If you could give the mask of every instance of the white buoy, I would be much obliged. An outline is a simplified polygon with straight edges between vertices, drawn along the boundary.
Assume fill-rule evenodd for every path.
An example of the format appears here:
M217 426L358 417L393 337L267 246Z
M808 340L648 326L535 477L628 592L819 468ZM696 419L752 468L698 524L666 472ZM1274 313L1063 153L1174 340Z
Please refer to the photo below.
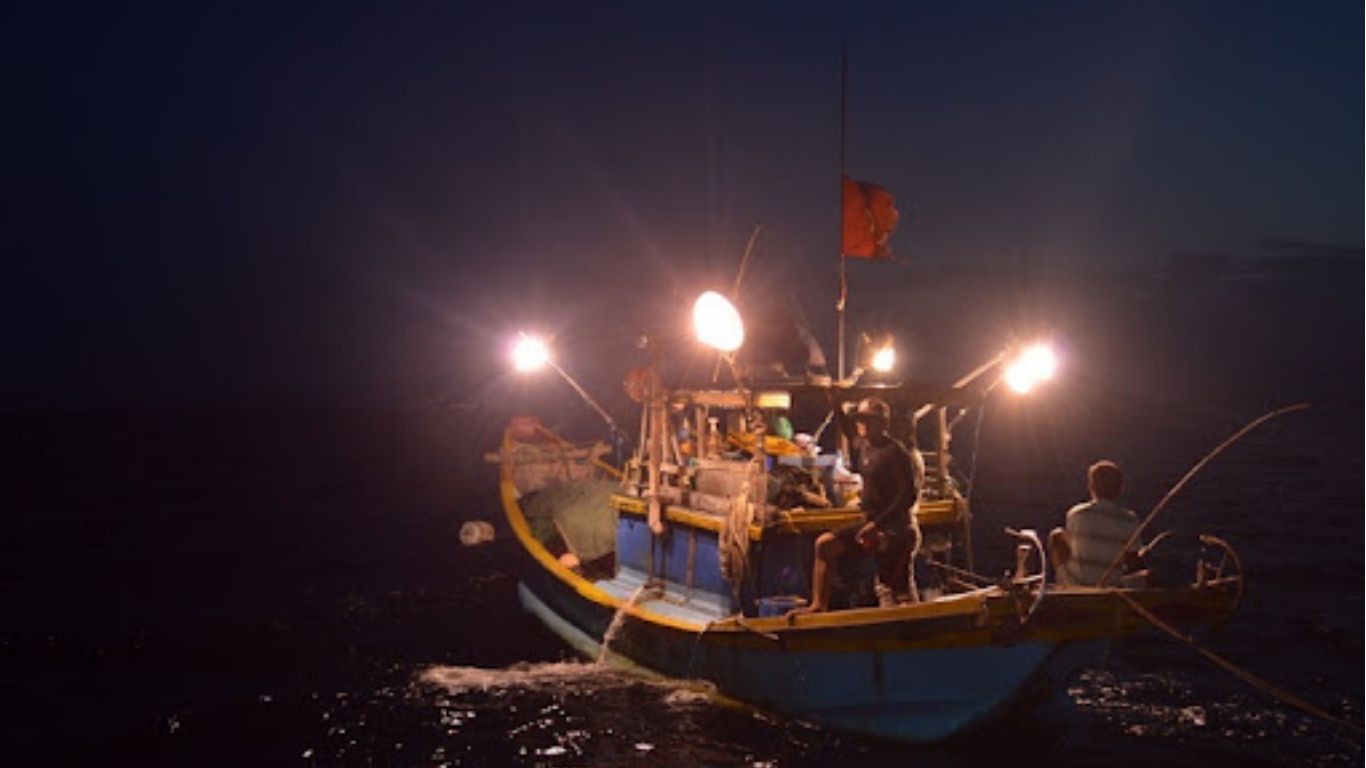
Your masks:
M493 526L485 521L470 521L463 524L460 530L460 540L463 546L477 546L492 541L495 535Z

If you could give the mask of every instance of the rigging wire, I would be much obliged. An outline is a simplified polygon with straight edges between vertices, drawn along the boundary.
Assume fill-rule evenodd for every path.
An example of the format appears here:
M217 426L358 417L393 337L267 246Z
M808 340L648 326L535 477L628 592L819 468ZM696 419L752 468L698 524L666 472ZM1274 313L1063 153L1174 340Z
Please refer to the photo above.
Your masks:
M980 442L980 437L986 404L985 398L978 407L978 413L973 435L973 450L970 461L964 496L965 503L970 502L972 494L975 489L975 473Z

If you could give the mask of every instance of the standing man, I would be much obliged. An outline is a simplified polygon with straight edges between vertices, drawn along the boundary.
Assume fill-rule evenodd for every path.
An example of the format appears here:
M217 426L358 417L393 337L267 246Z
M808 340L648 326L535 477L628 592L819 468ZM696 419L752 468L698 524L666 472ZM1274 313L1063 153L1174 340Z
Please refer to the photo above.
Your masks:
M858 458L857 467L863 486L859 504L865 519L822 534L816 539L811 604L792 613L816 613L829 609L831 585L829 572L840 559L853 552L863 551L873 555L877 562L879 603L891 603L893 594L902 595L909 593L908 555L916 543L918 532L913 525L911 509L918 499L924 475L924 462L918 453L890 435L891 410L887 403L873 396L860 401L854 416Z
M1066 513L1065 528L1054 528L1049 537L1050 556L1056 567L1057 580L1064 585L1097 586L1106 571L1122 551L1139 524L1137 514L1119 505L1118 500L1124 486L1124 475L1113 461L1102 460L1090 465L1087 475L1091 499L1073 507ZM1104 586L1117 586L1124 569L1116 568ZM1136 553L1128 551L1125 555L1129 568L1135 567Z

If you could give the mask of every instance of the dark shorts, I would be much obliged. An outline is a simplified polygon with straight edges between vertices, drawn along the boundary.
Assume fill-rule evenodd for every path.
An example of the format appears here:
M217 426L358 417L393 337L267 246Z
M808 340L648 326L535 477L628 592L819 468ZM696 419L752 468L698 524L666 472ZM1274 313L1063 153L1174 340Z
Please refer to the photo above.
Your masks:
M908 562L915 535L912 528L908 525L897 529L880 529L882 539L877 550L871 553L876 563L879 581L899 591L908 589ZM846 552L858 556L869 554L858 544L857 535L867 521L859 521L831 530L832 535L843 544Z

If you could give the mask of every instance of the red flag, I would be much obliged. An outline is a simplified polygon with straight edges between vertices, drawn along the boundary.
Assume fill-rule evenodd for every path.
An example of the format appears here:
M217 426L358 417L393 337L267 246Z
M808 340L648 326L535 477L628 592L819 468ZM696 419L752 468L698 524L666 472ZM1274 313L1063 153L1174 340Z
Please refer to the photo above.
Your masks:
M843 222L842 227L842 254L848 257L882 260L890 259L891 254L888 241L900 217L890 193L880 186L855 181L846 176L843 180L842 195Z

